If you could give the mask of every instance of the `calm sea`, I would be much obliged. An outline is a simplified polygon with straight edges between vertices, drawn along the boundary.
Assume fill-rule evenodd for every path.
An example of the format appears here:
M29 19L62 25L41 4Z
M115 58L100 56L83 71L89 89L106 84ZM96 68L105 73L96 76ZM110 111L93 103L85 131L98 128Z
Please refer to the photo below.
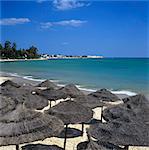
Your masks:
M73 83L84 89L90 90L94 90L102 88L108 88L109 90L116 91L122 93L133 94L133 92L137 93L141 93L148 94L149 92L149 59L145 59L141 58L138 59L134 58L112 58L108 58L104 59L65 59L34 61L11 62L5 62L1 63L1 72L6 72L16 76L21 76L28 79L41 81L45 79L49 79L61 84Z

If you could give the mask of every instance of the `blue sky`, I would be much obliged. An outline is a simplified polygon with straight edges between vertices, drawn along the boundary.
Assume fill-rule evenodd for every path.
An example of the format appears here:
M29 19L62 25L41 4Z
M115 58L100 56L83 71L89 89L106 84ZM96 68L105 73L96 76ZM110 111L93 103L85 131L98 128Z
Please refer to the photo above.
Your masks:
M51 1L41 0L34 1L1 1L1 18L0 22L1 26L1 41L3 44L5 40L9 40L13 42L16 42L19 48L27 48L32 45L38 46L40 53L59 54L82 55L102 55L106 57L149 57L149 41L147 36L148 32L149 6L149 2L145 1L87 1L65 0L55 0Z

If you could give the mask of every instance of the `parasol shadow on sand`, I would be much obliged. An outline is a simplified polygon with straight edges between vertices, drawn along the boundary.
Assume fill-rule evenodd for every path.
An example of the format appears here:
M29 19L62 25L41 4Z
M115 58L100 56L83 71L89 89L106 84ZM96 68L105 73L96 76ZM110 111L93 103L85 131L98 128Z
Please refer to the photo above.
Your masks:
M27 143L39 140L43 140L43 139L51 137L56 136L63 130L64 126L63 122L59 119L53 116L48 115L35 111L25 108L23 105L20 104L13 106L15 108L11 109L9 107L9 112L8 109L9 105L5 105L5 108L4 107L1 109L6 109L8 111L6 112L0 113L0 146L16 145L16 149L18 150L19 148L19 144Z
M37 144L29 144L21 147L22 149L23 150L63 150L63 148L59 147L56 145L51 145Z
M126 150L126 148L123 148L107 142L103 142L90 140L91 141L86 141L82 142L77 145L77 150Z
M65 132L64 149L66 148L66 142L67 134L68 124L75 124L82 123L82 130L83 132L84 123L90 121L93 116L93 111L89 108L75 102L70 100L66 100L68 101L61 102L57 105L53 107L48 110L45 111L45 113L47 113L51 115L53 115L61 119L64 123L66 125Z
M67 138L73 138L78 137L82 135L82 132L79 130L75 128L69 128L68 126L67 131ZM64 127L64 129L58 136L58 138L65 138L66 127L65 129Z
M92 139L90 135L88 133L89 132L87 128L87 133L88 140L80 143L77 145L77 150L127 150L127 147L125 147L123 148L113 144L109 143L108 141L106 142L96 140L96 141Z
M117 145L128 146L149 146L149 116L148 118L149 112L149 101L142 95L138 95L127 98L127 102L125 98L125 103L123 104L118 105L111 108L108 108L103 112L104 118L109 122L105 123L99 123L90 127L89 134L96 139L102 141L109 141L109 142Z

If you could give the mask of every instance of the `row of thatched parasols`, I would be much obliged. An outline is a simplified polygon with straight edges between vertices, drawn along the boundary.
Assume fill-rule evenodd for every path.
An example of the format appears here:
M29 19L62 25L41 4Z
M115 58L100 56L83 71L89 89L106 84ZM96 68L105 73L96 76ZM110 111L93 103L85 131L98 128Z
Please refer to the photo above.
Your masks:
M12 145L16 145L16 149L20 149L18 147L19 144L26 143L42 139L53 136L57 136L64 128L64 124L71 123L80 123L88 120L92 118L92 110L83 106L81 106L75 102L69 101L63 103L59 103L60 107L57 108L57 112L62 116L66 113L63 109L68 110L71 106L71 110L75 106L76 110L70 111L70 109L67 115L64 123L59 119L53 115L45 114L35 111L35 109L41 109L48 105L48 100L46 96L42 94L36 94L40 91L36 87L28 86L20 86L15 83L11 81L6 81L1 85L0 114L0 146ZM70 91L68 96L74 97L74 96L71 90L67 90L70 85L65 88L57 89L52 88L47 90L52 90L55 94L51 95L55 98L51 98L50 100L56 100L64 97L62 96L68 94L64 91ZM71 119L72 115L76 118ZM65 94L57 94L60 92ZM46 90L40 90L44 92ZM52 94L50 92L48 96ZM66 139L65 142L66 145ZM64 147L65 150L65 144Z
M21 86L11 81L7 81L2 84L1 87L0 116L0 145L17 145L17 150L19 144L26 143L42 139L53 136L57 136L64 128L64 124L66 125L65 134L64 149L66 148L66 144L67 130L68 124L82 123L82 130L83 128L83 124L88 122L92 119L93 115L93 108L105 106L109 106L108 102L120 100L117 96L113 94L109 91L105 89L102 89L87 95L85 95L78 89L72 83L64 87L59 87L54 84L48 80L47 80L42 83L36 86L26 85L28 86ZM89 136L94 138L99 141L97 142L89 140L87 145L90 145L92 150L97 149L96 147L102 145L107 145L111 144L120 145L131 145L131 143L127 143L129 141L127 135L124 137L126 142L126 143L118 142L118 137L114 139L115 136L119 136L122 138L124 133L120 132L126 130L125 125L129 128L133 127L138 129L138 133L143 130L139 130L139 124L144 128L142 135L148 140L147 132L145 133L146 129L148 129L148 124L143 126L139 123L134 125L134 121L129 124L122 125L128 121L119 122L122 120L135 120L138 122L143 117L145 118L147 117L142 114L141 118L137 116L141 115L139 114L130 113L130 110L128 111L126 116L122 119L122 115L120 115L119 120L114 119L125 110L121 109L116 115L116 117L109 110L114 109L117 113L117 109L111 107L103 111L103 117L108 122L92 125L88 133ZM61 99L66 99L67 97L75 99L59 103L59 104L51 108L44 113L36 112L35 109L42 109L48 105L48 101L55 101ZM122 105L127 105L127 108L132 109L133 112L136 108L126 103L130 102L135 98L130 96L129 100L123 99L124 103ZM148 105L148 101L146 101L145 97L138 96L134 99L138 99L140 104L142 98ZM138 145L147 145L149 144L145 141L146 144L142 144L137 138ZM39 89L39 87L46 87L46 89ZM131 116L136 116L140 119L136 119ZM117 132L117 127L121 131ZM144 111L148 113L148 110ZM132 133L131 131L129 137Z

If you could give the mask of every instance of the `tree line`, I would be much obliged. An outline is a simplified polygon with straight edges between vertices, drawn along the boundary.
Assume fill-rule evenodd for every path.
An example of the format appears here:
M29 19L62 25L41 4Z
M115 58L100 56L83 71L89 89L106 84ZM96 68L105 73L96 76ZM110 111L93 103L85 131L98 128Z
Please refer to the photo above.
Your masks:
M10 41L5 41L4 45L3 46L0 42L0 58L3 59L29 59L38 58L41 56L38 53L38 48L34 47L36 46L31 46L30 48L26 49L17 49L17 44L15 42L11 43Z

